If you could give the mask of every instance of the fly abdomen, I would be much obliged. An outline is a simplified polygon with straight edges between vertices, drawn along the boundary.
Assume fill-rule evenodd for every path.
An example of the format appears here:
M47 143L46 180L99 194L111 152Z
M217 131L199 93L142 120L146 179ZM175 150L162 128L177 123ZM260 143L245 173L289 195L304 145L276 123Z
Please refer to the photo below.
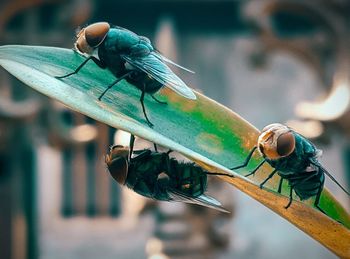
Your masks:
M178 172L176 176L177 180L176 181L176 188L186 194L191 196L192 197L197 197L201 195L205 192L207 183L207 177L206 173L204 173L203 169L197 166L192 163L177 163L176 166L176 171Z
M319 192L320 188L323 188L324 180L324 173L318 168L314 170L316 171L307 171L300 173L290 175L286 176L287 175L281 177L288 180L289 182L290 187L293 188L298 197L302 200L304 200L314 196Z

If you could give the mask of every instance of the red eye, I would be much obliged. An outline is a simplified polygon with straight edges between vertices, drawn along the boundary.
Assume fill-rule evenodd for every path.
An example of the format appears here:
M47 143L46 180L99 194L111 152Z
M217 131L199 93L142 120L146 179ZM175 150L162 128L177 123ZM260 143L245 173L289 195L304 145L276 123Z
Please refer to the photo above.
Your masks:
M85 28L85 38L89 46L94 48L95 47L102 43L102 42L105 38L110 28L110 26L108 23L104 22L98 22L100 23L96 23L92 24Z
M107 166L112 177L120 184L125 184L128 173L128 165L127 160L123 157L118 157L112 160L106 161L107 162Z
M277 140L277 153L282 157L287 156L293 152L295 148L295 138L292 132L287 132L287 133L280 135Z
M127 159L129 155L129 149L120 145L116 145L112 147L111 146L110 153L106 155L106 157L105 161L112 177L120 184L125 184L128 173L128 163Z

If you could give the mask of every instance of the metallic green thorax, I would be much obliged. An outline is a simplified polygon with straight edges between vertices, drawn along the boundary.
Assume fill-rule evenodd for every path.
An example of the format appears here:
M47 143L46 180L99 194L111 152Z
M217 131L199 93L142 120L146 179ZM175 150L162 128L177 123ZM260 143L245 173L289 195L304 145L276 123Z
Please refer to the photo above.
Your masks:
M132 57L136 59L148 57L150 53L154 51L154 49L149 41L146 37L140 36L126 29L117 27L118 28L111 28L103 42L98 48L98 54L99 58L113 74L119 77L125 74L129 71L126 65L123 55L127 55L128 57ZM136 74L125 79L129 82L136 86L136 87L149 93L154 93L164 86L163 84L149 77L147 73L139 71L137 75ZM160 67L158 71L162 71L162 67ZM152 66L159 63L151 64Z

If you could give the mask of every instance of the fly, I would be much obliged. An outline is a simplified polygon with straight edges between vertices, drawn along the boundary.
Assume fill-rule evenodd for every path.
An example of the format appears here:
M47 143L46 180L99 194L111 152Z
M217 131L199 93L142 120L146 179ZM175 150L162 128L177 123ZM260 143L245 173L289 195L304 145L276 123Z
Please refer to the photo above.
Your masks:
M302 200L308 199L315 196L314 206L322 212L326 214L320 207L319 204L321 193L324 187L325 178L325 174L331 178L346 194L350 195L350 193L336 181L334 177L319 163L318 158L322 152L315 147L311 142L301 135L284 125L278 123L274 123L267 126L263 129L258 139L257 145L251 151L243 164L230 169L233 170L242 168L247 166L256 148L264 158L262 162L252 171L247 176L254 175L257 170L266 162L271 165L274 169L264 181L260 184L260 188L277 173L281 177L279 182L278 193L281 193L282 185L284 180L288 181L290 188L289 201L285 208L289 208L293 200L293 191Z
M229 174L215 173L208 172L193 163L180 162L174 158L169 157L170 151L163 153L156 151L152 151L148 149L133 151L133 145L134 139L132 135L130 143L130 149L119 145L113 146L106 158L106 163L111 175L119 184L124 185L141 195L147 197L157 200L166 201L177 201L201 205L215 209L220 211L227 212L222 206L220 202L213 198L204 194L207 186L207 175L223 175L233 177ZM133 153L137 156L131 157Z
M140 100L144 116L149 126L152 127L153 125L148 118L144 103L144 97L146 93L151 95L152 98L159 103L166 104L166 102L159 101L152 95L165 86L173 90L184 97L192 100L196 100L196 96L192 90L177 76L172 71L165 63L171 64L189 72L194 73L163 56L153 47L149 39L143 36L139 36L133 32L121 27L116 26L112 27L106 22L99 22L90 25L82 29L77 35L77 39L74 45L75 51L88 57L73 72L56 78L62 79L78 73L90 59L98 66L103 69L108 69L118 78L107 87L98 98L100 101L109 89L110 89L120 81L124 79L138 88L141 92Z

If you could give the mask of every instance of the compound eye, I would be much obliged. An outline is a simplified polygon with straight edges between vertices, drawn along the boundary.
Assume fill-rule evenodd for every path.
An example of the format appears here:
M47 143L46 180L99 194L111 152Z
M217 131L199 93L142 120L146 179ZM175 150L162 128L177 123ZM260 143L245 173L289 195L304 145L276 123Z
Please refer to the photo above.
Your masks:
M128 164L127 160L123 157L120 157L114 158L112 161L110 157L109 156L106 160L107 166L109 171L111 175L118 183L122 185L125 184L128 173Z
M105 38L110 28L110 26L108 23L104 22L100 22L92 24L85 28L85 38L87 42L90 47L94 48L101 44L102 42Z
M292 132L288 132L279 136L277 140L277 153L282 157L283 157L287 156L293 152L295 148L295 138Z

